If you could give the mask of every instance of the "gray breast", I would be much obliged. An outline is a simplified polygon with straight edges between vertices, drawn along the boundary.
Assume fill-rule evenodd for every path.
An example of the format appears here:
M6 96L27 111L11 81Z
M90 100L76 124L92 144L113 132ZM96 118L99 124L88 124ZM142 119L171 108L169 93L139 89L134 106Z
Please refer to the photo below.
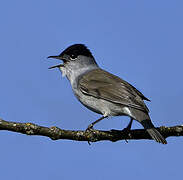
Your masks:
M76 97L84 106L93 111L100 114L103 114L100 107L101 105L100 100L94 97L83 94L78 88L77 85L77 79L72 85L72 89L74 93L74 94Z

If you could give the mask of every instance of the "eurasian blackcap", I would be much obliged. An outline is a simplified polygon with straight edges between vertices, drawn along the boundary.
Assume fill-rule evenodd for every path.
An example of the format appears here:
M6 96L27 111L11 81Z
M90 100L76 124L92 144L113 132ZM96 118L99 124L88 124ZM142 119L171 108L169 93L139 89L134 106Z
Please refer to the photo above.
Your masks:
M154 127L149 116L149 111L143 100L150 101L143 94L134 87L127 82L120 78L100 68L96 62L91 52L85 45L81 44L74 44L63 51L60 55L56 56L50 56L47 58L55 58L63 61L63 64L57 65L49 68L58 67L62 74L62 75L67 77L71 84L73 92L79 101L85 106L91 110L97 113L102 114L102 117L94 122L88 126L87 130L92 129L95 124L105 118L111 116L129 116L131 119L129 124L125 130L130 130L132 123L134 119L138 121L147 131L152 138L156 141L163 144L167 144L165 139Z

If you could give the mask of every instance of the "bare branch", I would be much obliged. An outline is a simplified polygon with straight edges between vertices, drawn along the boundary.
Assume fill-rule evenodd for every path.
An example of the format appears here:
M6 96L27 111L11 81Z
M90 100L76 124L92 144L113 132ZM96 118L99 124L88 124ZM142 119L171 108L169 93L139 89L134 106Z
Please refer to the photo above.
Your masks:
M127 133L128 132L117 130L103 131L97 130L87 131L83 131L77 130L79 131L65 130L61 129L57 127L49 127L51 128L41 126L31 123L23 123L11 122L0 119L0 130L4 130L16 132L29 135L36 135L45 136L50 138L53 140L63 139L81 141L95 142L98 141L106 140L114 142L120 140L129 140L148 139L152 139L149 135L144 129L132 130ZM166 127L162 126L157 128L162 135L166 138L172 136L183 136L183 125L178 125L180 126Z

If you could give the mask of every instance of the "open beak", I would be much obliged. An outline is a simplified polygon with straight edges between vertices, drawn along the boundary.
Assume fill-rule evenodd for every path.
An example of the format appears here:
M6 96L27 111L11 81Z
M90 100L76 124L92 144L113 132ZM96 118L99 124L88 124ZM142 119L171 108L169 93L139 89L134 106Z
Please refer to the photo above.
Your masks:
M49 56L46 58L52 58L62 60L60 56Z
M65 59L59 56L50 56L46 58L52 58L62 60L63 62L67 61ZM63 67L65 66L62 64L57 64L59 65L52 66L47 69L51 69L56 68Z
M59 65L52 66L47 69L50 69L63 67L65 66L62 64L57 64Z

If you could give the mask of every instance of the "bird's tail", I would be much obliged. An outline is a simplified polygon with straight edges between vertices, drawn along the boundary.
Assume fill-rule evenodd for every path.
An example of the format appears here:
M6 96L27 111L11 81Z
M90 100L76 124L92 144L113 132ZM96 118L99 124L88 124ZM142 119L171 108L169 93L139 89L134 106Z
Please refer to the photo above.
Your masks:
M159 143L166 144L167 144L167 142L163 136L158 132L159 131L154 128L149 128L151 129L146 129L149 134L152 138L153 139L157 142Z
M159 143L166 144L167 144L167 142L164 137L160 134L160 132L156 129L155 128L150 119L149 117L148 119L141 121L141 123L143 126L147 131L152 138L153 139L157 142Z
M149 134L152 138L153 139L159 143L166 144L167 144L167 141L165 139L160 133L154 126L151 121L150 117L149 117L148 113L144 112L134 109L132 109L131 112L134 117L133 118L140 122L144 128L145 129L146 129Z

